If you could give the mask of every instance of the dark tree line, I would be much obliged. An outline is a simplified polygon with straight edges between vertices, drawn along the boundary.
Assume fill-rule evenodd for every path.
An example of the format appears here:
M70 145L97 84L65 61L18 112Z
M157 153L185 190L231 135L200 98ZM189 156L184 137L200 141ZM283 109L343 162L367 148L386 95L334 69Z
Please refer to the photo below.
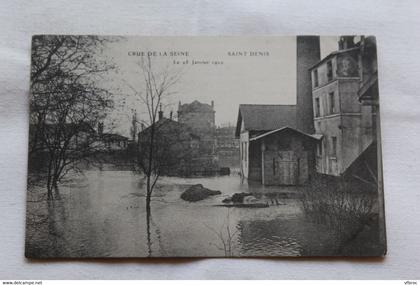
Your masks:
M112 106L112 100L110 92L101 86L102 76L115 67L105 60L101 59L100 55L109 40L95 36L34 36L32 42L32 52L30 98L30 129L29 152L29 171L39 171L39 169L33 169L33 162L42 157L46 161L44 170L46 185L49 200L59 196L58 185L68 172L77 169L77 163L95 153L97 146L95 128L100 121L104 119L106 113Z

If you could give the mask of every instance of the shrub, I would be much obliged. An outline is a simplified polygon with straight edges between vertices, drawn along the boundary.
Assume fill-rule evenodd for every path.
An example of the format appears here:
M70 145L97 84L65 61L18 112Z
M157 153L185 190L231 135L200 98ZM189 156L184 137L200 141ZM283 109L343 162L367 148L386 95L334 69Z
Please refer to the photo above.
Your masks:
M376 215L375 210L375 203L377 200L374 192L364 189L359 188L355 183L337 178L326 177L319 175L311 180L310 184L305 187L301 196L302 205L306 218L315 223L326 225L332 232L336 240L335 248L333 250L335 254L339 254L348 243L357 238L358 234L364 230L365 226L371 224Z

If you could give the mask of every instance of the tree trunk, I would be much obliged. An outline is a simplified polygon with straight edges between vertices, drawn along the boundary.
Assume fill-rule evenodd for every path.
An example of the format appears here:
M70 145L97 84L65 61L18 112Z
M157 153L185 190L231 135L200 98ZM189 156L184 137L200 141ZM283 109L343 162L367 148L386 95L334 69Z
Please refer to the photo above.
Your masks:
M52 180L51 173L51 167L52 163L50 158L50 160L48 169L47 180L47 199L49 200L53 200L52 183L51 178Z
M148 257L152 257L152 248L151 233L150 216L150 209L148 209L147 212L147 222L146 220L147 228L147 239L148 253Z
M56 154L54 151L50 151L49 154L48 173L47 184L48 200L53 200L54 198L54 194L55 194L59 191L55 189L57 188L58 190L57 183L57 174L56 163L57 159Z
M53 200L53 195L52 188L50 184L50 182L48 182L47 185L47 200Z
M147 235L148 254L148 258L152 256L152 251L151 232L151 192L152 192L150 188L151 188L151 178L149 174L147 177L146 197L146 215Z
M147 234L147 239L148 253L148 257L151 257L152 255L152 250L151 231L151 209L150 205L151 199L150 194L147 194L146 199L146 216Z
M53 186L55 199L61 199L59 191L57 179L55 177L53 180Z

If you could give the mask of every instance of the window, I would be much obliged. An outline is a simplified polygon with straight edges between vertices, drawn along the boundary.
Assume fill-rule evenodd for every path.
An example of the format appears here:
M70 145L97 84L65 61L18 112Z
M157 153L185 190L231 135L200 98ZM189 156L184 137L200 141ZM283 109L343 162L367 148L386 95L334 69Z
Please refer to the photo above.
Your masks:
M246 142L244 143L245 149L244 151L245 155L245 162L247 162L248 150L248 143Z
M337 137L333 136L332 139L332 151L331 155L332 157L336 157L337 155Z
M242 153L242 160L246 162L247 160L247 142L242 142L241 146L242 150L241 155Z
M319 142L317 145L317 156L322 156L322 142Z
M314 69L313 73L313 77L314 87L318 87L319 84L318 79L318 70L316 69Z
M333 72L332 63L333 62L329 61L327 63L327 77L328 81L331 81L333 78Z
M244 143L242 142L240 146L241 146L241 158L243 162L244 159Z
M315 117L320 117L320 98L315 98Z
M329 113L332 114L336 113L335 102L335 96L334 92L330 92L329 95Z

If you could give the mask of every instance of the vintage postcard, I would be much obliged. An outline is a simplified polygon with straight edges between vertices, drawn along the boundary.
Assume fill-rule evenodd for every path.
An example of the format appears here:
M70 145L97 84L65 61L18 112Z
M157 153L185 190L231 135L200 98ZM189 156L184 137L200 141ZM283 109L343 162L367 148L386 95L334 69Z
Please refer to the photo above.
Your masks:
M382 256L386 254L376 39L372 36L209 37L154 37L38 35L32 37L26 236L25 255L29 258L180 257L316 256Z

